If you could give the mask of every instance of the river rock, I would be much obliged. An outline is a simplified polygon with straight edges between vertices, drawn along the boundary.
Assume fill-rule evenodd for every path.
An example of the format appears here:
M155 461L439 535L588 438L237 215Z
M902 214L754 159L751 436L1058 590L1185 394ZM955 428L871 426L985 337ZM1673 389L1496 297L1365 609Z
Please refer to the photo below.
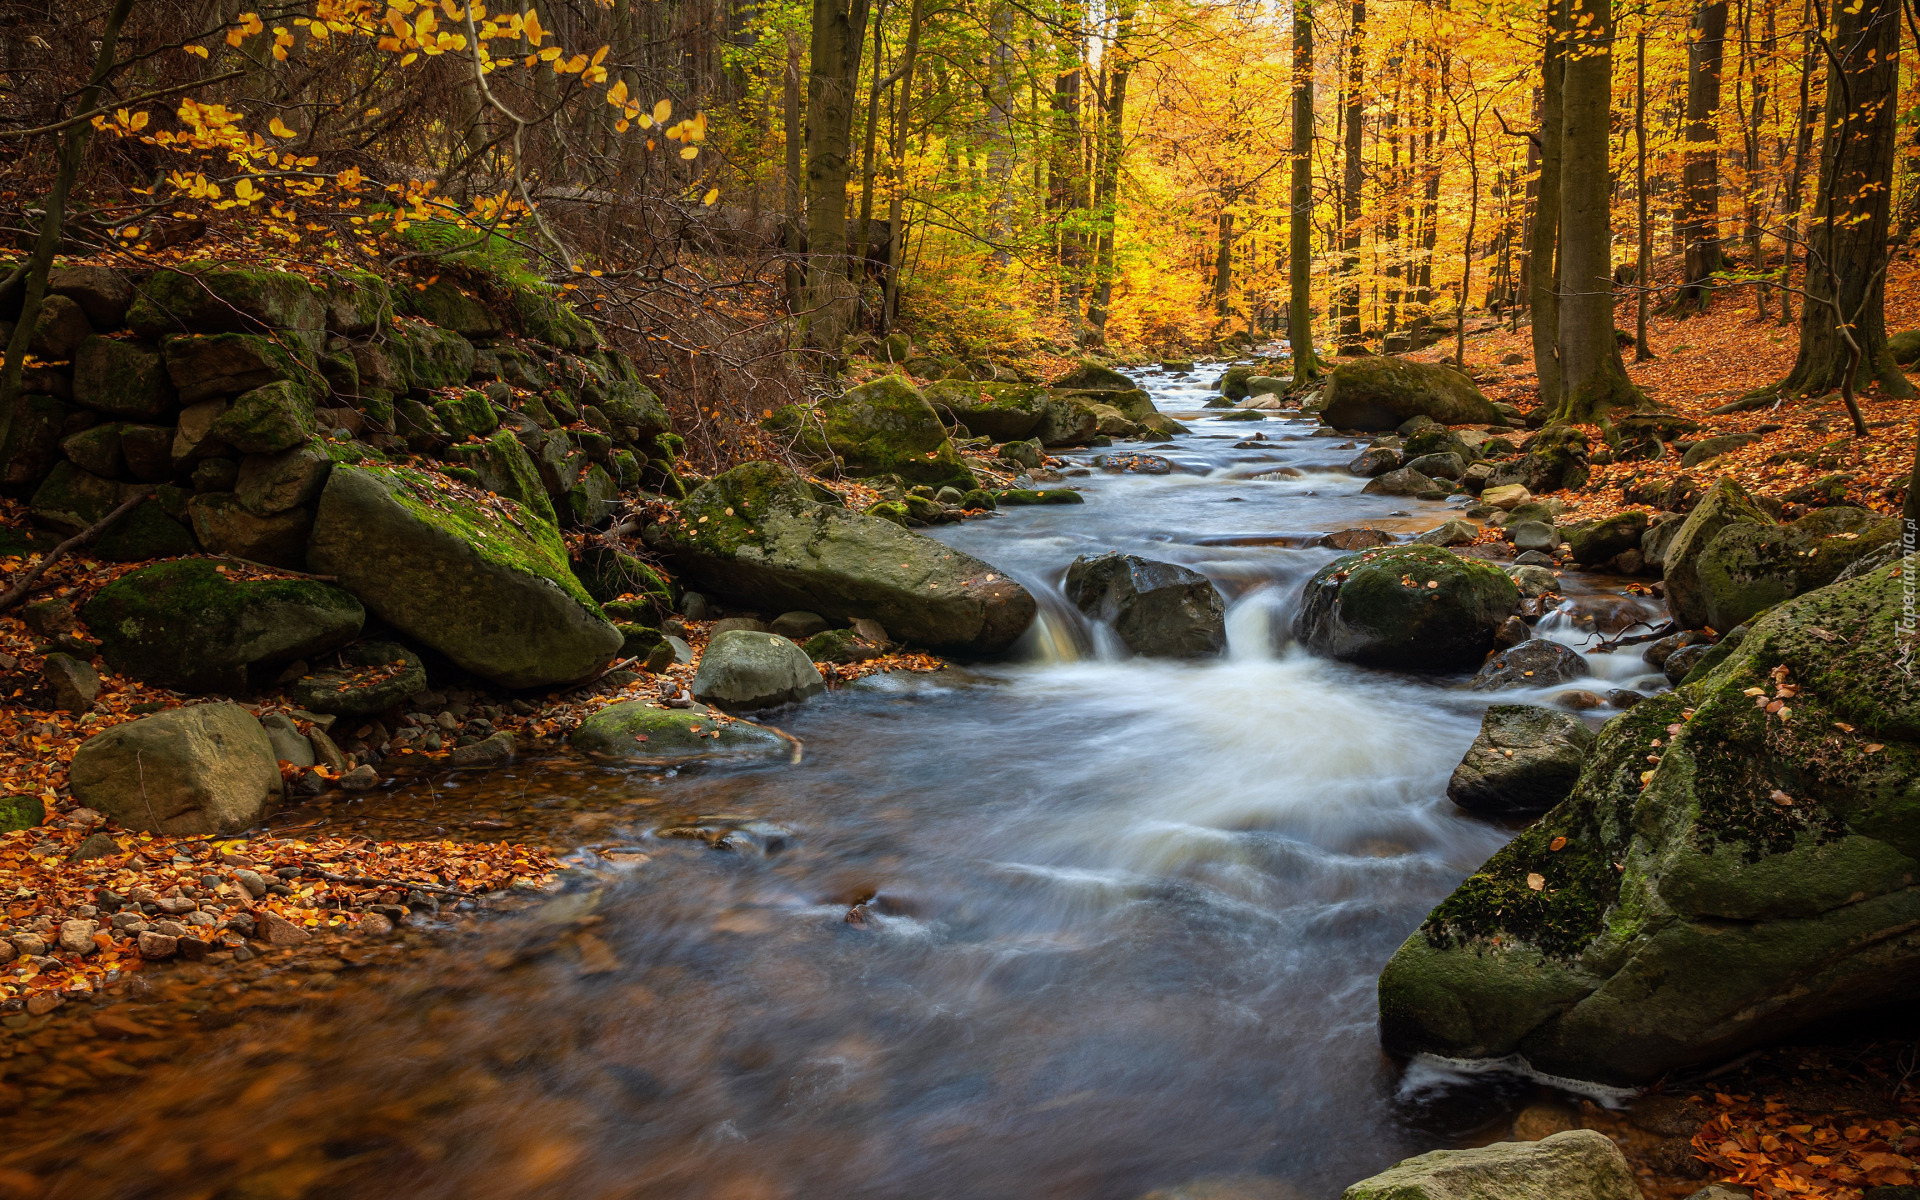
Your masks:
M1837 506L1819 509L1788 525L1733 523L1716 534L1691 564L1706 626L1727 631L1775 604L1833 582L1854 562L1898 541L1900 521L1857 508Z
M222 702L169 710L112 727L82 742L73 757L69 774L75 800L110 817L127 829L181 836L233 833L255 824L281 794L281 780L273 748L258 719L238 704Z
M1681 460L1681 468L1689 470L1703 463L1735 450L1762 440L1762 435L1750 433L1733 433L1702 438L1687 449Z
M1546 811L1567 798L1597 737L1579 717L1534 705L1498 704L1487 709L1479 734L1449 779L1447 797L1462 809L1484 816L1529 815Z
M261 725L267 736L276 760L288 763L295 767L310 768L316 761L313 745L304 735L300 734L292 719L284 713L270 713L260 718Z
M1476 540L1480 531L1478 526L1459 518L1452 518L1441 525L1417 536L1414 540L1418 543L1448 547L1470 544Z
M803 609L835 622L871 616L904 641L948 654L995 655L1007 650L1033 620L1037 604L1023 587L986 563L879 518L851 512L817 497L803 478L775 463L749 462L716 476L678 505L678 522L650 525L645 532L648 544L671 556L692 586L761 610Z
M233 492L215 491L193 496L186 507L196 538L208 551L262 564L298 569L303 564L313 515L302 507L262 516L250 511Z
M707 645L691 688L696 699L731 712L752 711L805 700L825 689L824 678L803 650L787 638L767 632L739 629L718 632Z
M1507 574L1514 580L1522 595L1528 598L1535 598L1559 591L1561 585L1559 576L1549 567L1529 563L1516 565L1505 568Z
M1345 360L1333 369L1323 392L1322 420L1331 427L1344 430L1393 431L1410 418L1421 414L1443 425L1492 424L1500 421L1491 404L1467 376L1453 369L1389 356Z
M1670 684L1677 686L1714 650L1713 646L1701 643L1695 643L1678 648L1666 657L1662 665L1662 670Z
M790 611L777 616L770 625L770 631L797 643L803 644L812 637L829 629L831 624L818 614L805 611Z
M1433 453L1411 458L1406 463L1406 470L1438 480L1458 481L1466 471L1466 463L1459 454L1452 453Z
M90 712L102 686L99 676L90 664L69 654L55 651L44 656L43 677L52 695L56 711L83 713Z
M1349 463L1347 469L1354 475L1370 479L1400 468L1405 462L1401 451L1387 447L1375 446L1364 450Z
M1587 436L1575 427L1559 426L1544 430L1530 439L1526 454L1500 464L1488 479L1488 487L1521 484L1535 495L1562 489L1583 487L1589 477Z
M507 765L513 760L515 749L514 737L510 732L499 731L481 740L467 745L454 747L448 757L448 765L455 768L489 768Z
M1879 1006L1920 1000L1920 892L1911 885L1920 855L1913 780L1920 755L1920 681L1905 672L1901 625L1918 556L1788 601L1756 622L1734 653L1706 675L1609 720L1572 795L1501 850L1433 912L1390 962L1380 981L1381 1037L1391 1051L1473 1058L1522 1055L1540 1072L1621 1085L1635 1085L1692 1064L1720 1061L1808 1024Z
M1555 526L1548 522L1527 520L1515 522L1505 527L1505 533L1517 551L1534 551L1551 554L1560 544L1560 536Z
M1530 502L1532 498L1531 493L1524 485L1516 484L1489 486L1480 493L1480 503L1492 508L1508 511Z
M1584 657L1566 645L1541 638L1534 638L1491 657L1475 675L1472 684L1475 691L1496 691L1520 688L1555 686L1588 676L1590 669Z
M772 730L754 723L717 717L700 704L686 709L659 708L638 700L610 705L587 718L570 737L570 745L588 756L607 762L638 764L677 764L692 760L783 757L793 754L793 744Z
M1366 665L1413 670L1458 670L1476 667L1493 646L1496 632L1520 601L1514 581L1492 564L1441 548L1416 544L1387 547L1344 556L1322 568L1306 583L1293 634L1317 653Z
M960 461L937 414L924 396L904 376L888 375L848 390L843 396L822 399L814 409L792 404L777 410L765 424L775 432L794 437L798 445L814 455L839 461L849 473L863 476L896 475L909 483L939 486L954 484L964 491L977 485L972 475Z
M1580 1129L1557 1133L1538 1141L1501 1142L1480 1148L1433 1151L1404 1161L1380 1174L1347 1187L1341 1200L1641 1200L1641 1192L1623 1152L1609 1137L1597 1131Z
M101 654L116 671L153 684L189 692L245 692L263 669L334 650L359 634L366 612L352 594L315 580L233 581L210 560L182 559L135 569L102 588L81 611L89 629L100 641Z
M1432 493L1446 493L1446 486L1410 467L1404 467L1382 474L1370 480L1362 489L1362 493L1392 496L1422 496Z
M1735 524L1772 525L1772 521L1752 500L1739 483L1730 476L1723 476L1708 490L1667 544L1663 558L1667 605L1674 618L1683 628L1700 628L1708 625L1708 596L1699 574L1699 563L1709 544L1726 528Z
M1207 577L1186 567L1111 552L1074 559L1065 578L1065 595L1090 617L1109 625L1132 653L1147 657L1192 658L1218 654L1225 646L1225 601Z
M292 681L287 687L288 697L297 705L312 712L350 716L370 716L399 705L427 689L428 677L421 659L413 651L400 644L384 640L358 642L340 653L341 666L315 670Z
M503 687L540 687L584 678L606 664L620 648L623 637L604 617L570 569L567 551L556 530L512 501L478 491L452 492L424 473L407 468L366 464L334 468L321 496L308 553L311 570L331 575L395 629L445 655L463 668Z

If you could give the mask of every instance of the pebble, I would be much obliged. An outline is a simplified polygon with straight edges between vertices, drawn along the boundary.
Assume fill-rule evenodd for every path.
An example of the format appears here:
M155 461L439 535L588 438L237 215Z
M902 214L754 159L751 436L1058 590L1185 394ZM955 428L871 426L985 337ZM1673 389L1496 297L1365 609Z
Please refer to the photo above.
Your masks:
M163 919L148 924L150 929L164 936L175 937L185 936L188 932L187 926L181 922L175 920Z
M48 948L45 939L34 933L14 934L10 939L12 945L19 955L34 957L45 956Z
M160 911L172 915L181 915L195 911L198 904L190 898L182 897L162 897L152 902Z
M64 998L48 992L41 992L28 997L26 1007L29 1016L42 1016L65 1004Z
M390 935L394 929L394 922L384 914L371 912L364 915L359 922L359 928L363 935L377 937Z
M266 893L267 885L265 879L256 871L245 868L234 870L233 875L234 880L249 896L257 899Z
M0 964L10 962L18 956L18 952L10 941L0 941Z
M1560 707L1577 711L1585 711L1599 708L1605 705L1605 699L1592 691L1582 690L1572 690L1558 694L1555 698L1555 703Z
M359 791L370 790L380 783L380 776L370 764L362 764L340 777L338 784L341 789L351 791Z
M310 940L311 934L269 910L263 910L256 914L256 920L260 935L271 945L277 947L297 946Z

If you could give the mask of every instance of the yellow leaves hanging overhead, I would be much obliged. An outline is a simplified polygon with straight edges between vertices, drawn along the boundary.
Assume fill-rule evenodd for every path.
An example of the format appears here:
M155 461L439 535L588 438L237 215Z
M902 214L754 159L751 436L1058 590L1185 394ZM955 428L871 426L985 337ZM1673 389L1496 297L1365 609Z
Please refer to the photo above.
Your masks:
M285 139L297 136L297 132L285 124L280 117L276 116L270 120L268 128L274 136Z

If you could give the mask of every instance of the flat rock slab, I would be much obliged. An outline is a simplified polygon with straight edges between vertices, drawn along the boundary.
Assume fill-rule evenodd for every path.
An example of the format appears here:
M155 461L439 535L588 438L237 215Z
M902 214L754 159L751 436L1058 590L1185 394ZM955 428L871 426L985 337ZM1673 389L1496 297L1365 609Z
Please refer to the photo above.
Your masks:
M797 761L798 743L773 730L750 722L722 718L700 706L683 709L658 708L644 702L636 701L609 705L583 722L569 740L573 748L604 762L627 765L674 765L697 761L718 761L743 759L776 760L784 756Z

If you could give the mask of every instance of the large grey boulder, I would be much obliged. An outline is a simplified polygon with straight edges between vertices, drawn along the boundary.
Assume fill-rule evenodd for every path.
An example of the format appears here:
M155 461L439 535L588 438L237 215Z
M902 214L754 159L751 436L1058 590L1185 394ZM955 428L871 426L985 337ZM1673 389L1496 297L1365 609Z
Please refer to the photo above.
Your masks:
M152 342L177 332L205 333L279 331L314 350L325 338L326 314L321 295L305 278L290 272L257 269L239 264L198 263L156 271L135 287L135 295L126 314L127 324L144 339Z
M1501 1142L1479 1148L1434 1151L1408 1159L1382 1173L1353 1184L1344 1191L1342 1200L1641 1200L1641 1192L1623 1152L1609 1137L1597 1131L1580 1129L1557 1133L1538 1141Z
M75 752L69 772L74 799L134 830L187 836L238 832L258 822L282 792L275 750L259 720L238 704L220 702L170 710L117 725L84 741Z
M1900 521L1857 508L1837 506L1818 509L1787 525L1733 523L1720 530L1692 562L1692 580L1706 626L1727 632L1777 603L1836 581L1852 563L1898 541Z
M938 487L951 484L967 491L978 484L958 456L939 416L919 390L903 375L885 375L811 406L787 405L776 411L765 424L774 431L793 438L798 446L817 457L834 459L853 475L896 475L910 483Z
M1596 736L1581 719L1568 713L1534 705L1502 704L1488 708L1478 735L1449 780L1446 794L1457 806L1480 815L1501 816L1544 812L1565 799L1572 789Z
M1638 1084L1691 1064L1719 1061L1817 1022L1920 997L1920 728L1920 679L1907 673L1909 583L1920 557L1913 556L1786 602L1756 622L1730 655L1669 694L1644 699L1605 726L1572 794L1498 852L1436 909L1388 963L1379 984L1382 1040L1394 1052L1481 1059L1520 1055L1541 1072L1620 1085Z
M100 641L102 655L116 671L147 682L187 692L242 692L267 668L337 649L359 635L366 611L351 594L322 582L301 580L234 581L206 559L180 559L137 568L99 590L80 612L89 629Z
M1684 628L1700 628L1709 624L1707 594L1699 576L1699 563L1709 544L1728 526L1738 524L1771 525L1771 519L1757 507L1739 483L1730 476L1722 476L1702 498L1664 548L1663 560L1667 603L1673 618Z
M94 336L81 343L74 355L73 397L77 404L114 417L143 419L163 416L178 406L178 398L159 351L143 343Z
M750 722L717 717L700 704L686 709L660 708L639 700L610 705L587 717L570 737L571 746L594 759L614 764L673 765L702 760L765 759L793 755L796 744L771 730Z
M568 554L554 527L512 502L483 493L450 490L436 477L409 468L369 465L335 467L322 493L307 555L312 571L330 574L388 624L478 675L504 687L539 687L581 679L603 666L622 646L621 634L601 613L569 568Z
M647 543L672 558L690 587L764 611L806 610L837 623L863 617L876 619L896 638L934 651L981 656L1003 653L1025 631L1037 611L1033 598L1022 586L989 564L879 518L853 512L817 497L804 479L776 463L750 462L713 477L678 506L678 520L647 527Z
M1213 584L1203 575L1187 567L1111 552L1077 558L1069 567L1065 582L1065 594L1085 615L1109 625L1132 653L1147 657L1192 658L1218 654L1225 646L1225 602Z
M1334 368L1323 391L1322 421L1339 430L1392 431L1414 416L1426 416L1443 425L1501 423L1491 404L1467 376L1453 369L1387 356L1345 360Z
M824 678L803 650L788 638L768 632L732 628L714 635L705 649L691 688L695 698L730 712L746 712L804 700L825 689Z
M926 390L926 400L947 423L962 426L972 435L991 437L996 443L1015 442L1032 437L1045 412L1046 396L1042 388L1033 384L981 382L949 379L933 383Z
M1415 544L1385 547L1344 556L1322 568L1306 585L1293 628L1294 635L1317 653L1365 665L1411 670L1458 670L1477 666L1494 644L1495 633L1519 603L1519 591L1511 579L1494 565L1435 546Z

